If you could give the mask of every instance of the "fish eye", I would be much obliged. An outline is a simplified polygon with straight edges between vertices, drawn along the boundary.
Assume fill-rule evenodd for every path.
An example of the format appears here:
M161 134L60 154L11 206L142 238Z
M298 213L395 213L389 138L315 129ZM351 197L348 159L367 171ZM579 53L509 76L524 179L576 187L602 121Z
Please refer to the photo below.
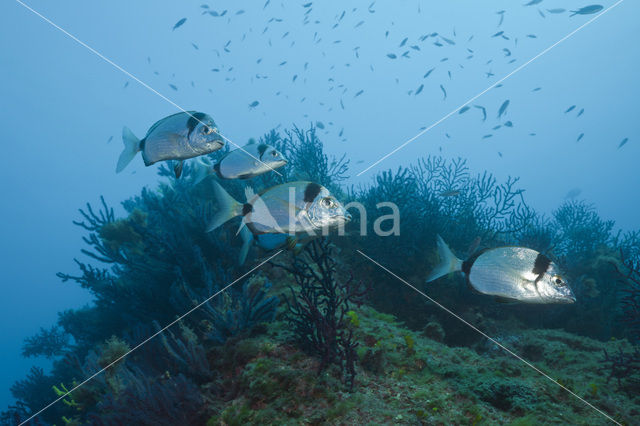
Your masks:
M276 151L272 151L271 155L274 157L276 157L280 154Z
M208 126L204 126L202 129L203 134L207 135L211 133L212 133L213 129L212 128Z
M326 197L328 198L324 198L322 201L323 206L328 208L333 206L334 203L333 202L330 198Z
M553 279L553 280L557 285L562 286L565 284L562 278L558 276L554 276Z

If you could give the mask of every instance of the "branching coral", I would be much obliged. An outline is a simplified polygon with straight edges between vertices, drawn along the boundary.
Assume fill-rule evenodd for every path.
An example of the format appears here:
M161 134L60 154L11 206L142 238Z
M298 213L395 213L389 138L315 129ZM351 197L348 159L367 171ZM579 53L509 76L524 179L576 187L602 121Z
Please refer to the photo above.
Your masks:
M301 347L320 357L320 372L332 364L338 365L343 372L347 386L352 389L355 376L356 343L348 323L350 319L348 314L351 304L358 303L365 294L365 290L350 277L344 281L338 278L337 263L333 258L330 242L326 239L318 239L305 246L304 255L294 257L291 265L273 264L292 274L298 287L297 291L290 287L290 296L286 300L289 314L288 319L292 326L297 340Z
M602 359L603 367L599 370L608 372L607 382L614 378L617 380L618 389L624 389L636 391L640 390L640 350L636 346L633 352L626 352L619 348L618 352L611 355L603 348L604 358Z
M201 424L207 419L207 415L202 394L197 386L183 376L153 378L143 373L138 369L131 374L128 386L118 395L106 394L98 404L95 410L88 416L92 424L99 425L120 425L125 424L148 425L174 425Z
M69 349L69 335L64 332L59 326L54 326L47 330L41 327L39 333L31 337L25 339L22 349L22 356L25 357L44 356L49 359L51 359L62 355L65 351Z
M638 260L630 259L625 259L623 250L621 250L622 265L613 264L620 277L621 288L619 290L622 295L620 303L622 312L620 316L620 321L625 324L631 338L636 342L640 342L640 256Z

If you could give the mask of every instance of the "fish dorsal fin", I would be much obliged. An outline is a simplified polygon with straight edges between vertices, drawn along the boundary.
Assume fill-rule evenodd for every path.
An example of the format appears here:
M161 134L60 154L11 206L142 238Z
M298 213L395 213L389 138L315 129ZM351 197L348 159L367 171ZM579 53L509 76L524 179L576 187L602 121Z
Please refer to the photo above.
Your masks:
M246 186L244 192L245 190L245 196L247 203L251 202L251 201L256 195L256 193L255 192L251 186Z
M187 116L192 115L198 113L195 111L187 111L186 113L184 112L180 112L170 115L159 120L150 127L147 133L147 137L149 135L155 130L162 124L170 120L177 118L177 116L184 115L186 114ZM186 122L185 120L185 124L186 126Z

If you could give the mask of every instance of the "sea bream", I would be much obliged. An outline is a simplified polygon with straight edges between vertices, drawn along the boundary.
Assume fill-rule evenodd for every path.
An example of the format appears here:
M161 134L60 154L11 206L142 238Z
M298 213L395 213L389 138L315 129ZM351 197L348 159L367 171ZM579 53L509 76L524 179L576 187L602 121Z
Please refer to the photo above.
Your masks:
M226 192L219 183L212 180L215 197L218 203L218 211L213 218L207 230L208 232L214 230L232 218L242 216L242 222L240 231L243 242L239 263L243 263L251 243L254 237L263 234L288 234L296 239L312 237L318 232L322 232L348 222L352 218L340 202L324 187L314 182L302 181L292 182L274 186L258 194L254 194L250 188L246 188L245 193L247 201L243 204L237 201ZM248 232L242 228L247 228Z
M465 276L471 288L480 293L494 296L500 299L506 299L535 304L549 304L572 303L576 300L568 284L559 271L558 266L543 254L529 248L514 246L505 246L479 251L464 261L456 257L451 251L442 238L437 236L437 246L440 262L427 278L427 282L433 281L443 276L460 270Z
M216 164L212 165L204 157L195 163L195 183L198 183L211 174L215 174L222 179L249 179L274 170L287 164L287 159L276 149L270 145L262 143L256 143L253 139L248 144L241 148L229 152L222 157Z
M222 148L225 144L211 116L201 112L191 111L177 113L164 118L155 123L148 131L145 137L141 140L134 135L128 127L124 127L122 136L125 147L119 158L116 170L119 173L129 164L138 152L142 152L142 157L147 167L159 161L170 160L180 160L174 169L177 178L181 175L183 160L214 152Z

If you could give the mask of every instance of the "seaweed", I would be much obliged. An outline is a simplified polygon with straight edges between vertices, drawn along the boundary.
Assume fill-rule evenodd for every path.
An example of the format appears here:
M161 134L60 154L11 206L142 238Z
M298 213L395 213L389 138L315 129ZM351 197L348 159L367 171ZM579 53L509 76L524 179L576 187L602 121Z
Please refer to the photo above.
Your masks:
M292 274L298 287L297 291L289 286L290 296L285 299L289 314L287 318L292 327L297 341L301 347L320 358L319 373L332 364L337 365L343 373L346 385L352 390L356 373L355 368L357 342L355 341L352 328L348 326L350 308L353 303L360 303L366 292L359 283L355 283L352 275L344 281L338 278L337 263L332 256L332 248L328 239L323 238L313 241L305 247L303 255L294 257L290 265L273 263L274 266L286 270Z

